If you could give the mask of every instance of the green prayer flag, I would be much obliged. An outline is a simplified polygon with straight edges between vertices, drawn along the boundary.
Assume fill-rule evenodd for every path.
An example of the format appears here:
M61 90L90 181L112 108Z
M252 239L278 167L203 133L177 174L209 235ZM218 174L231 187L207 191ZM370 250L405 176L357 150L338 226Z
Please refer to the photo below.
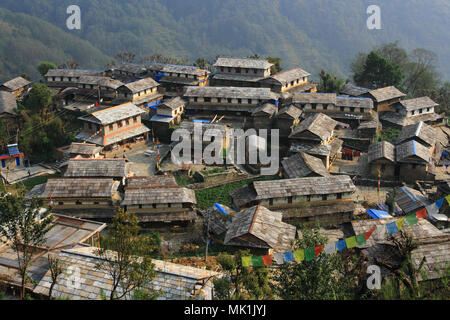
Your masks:
M305 250L305 260L307 261L311 261L315 259L315 257L316 257L314 248L308 248L306 249Z
M407 216L406 217L406 221L409 226L412 226L418 223L418 219L415 213L411 214Z
M295 250L294 253L294 258L296 262L300 262L304 260L305 258L305 253L303 249Z
M353 248L357 246L357 241L355 236L351 236L353 237L346 238L345 240L347 247L348 248Z
M256 267L260 267L265 265L264 264L263 261L262 256L253 256L251 257L252 265L252 266Z
M244 267L248 267L252 265L252 257L250 256L242 256L242 264Z
M366 244L365 233L361 233L363 234L356 235L356 241L358 246L360 245L364 245Z

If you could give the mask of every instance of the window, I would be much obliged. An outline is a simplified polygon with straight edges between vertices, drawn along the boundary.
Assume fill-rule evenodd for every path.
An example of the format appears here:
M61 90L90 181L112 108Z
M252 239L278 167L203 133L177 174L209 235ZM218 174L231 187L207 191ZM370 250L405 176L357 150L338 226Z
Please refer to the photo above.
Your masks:
M323 105L323 110L327 110L328 109L328 105L324 104L326 105Z
M118 128L121 128L123 125L122 121L118 121L120 122L117 122Z
M220 67L220 71L223 72L224 72L224 67Z
M82 202L80 201L76 201L76 203L74 204L78 205L82 205Z
M340 107L340 111L343 112L345 111L345 107Z
M247 73L249 73L249 69L246 68L245 71Z
M342 193L338 193L337 195L337 199L342 199Z
M58 205L64 205L64 202L58 202Z
M231 98L227 98L227 102L230 103L232 102L232 99Z
M140 209L142 209L142 204L139 204L138 207Z
M241 104L242 103L242 99L238 99L238 104Z
M415 110L413 110L412 113L413 116L415 114Z
M312 110L316 110L316 104L312 104L311 107Z
M94 202L95 205L99 205L99 202Z
M232 73L230 72L232 72L232 68L230 67L228 67L228 72Z
M152 204L152 208L156 208L156 204Z
M168 203L168 207L171 208L171 203Z
M138 120L136 116L134 117L133 118L133 122L136 123L138 122Z
M288 203L291 204L293 199L293 198L294 197L290 196L288 198Z
M241 68L237 67L235 69L236 73L241 73Z
M194 102L197 102L198 100L198 98L196 97L194 97Z
M355 108L354 107L350 107L350 112L355 112Z
M269 199L269 205L273 205L273 199Z
M251 104L252 102L252 100L250 99L248 99L248 104Z
M204 102L211 102L211 98L209 97L205 97L204 100Z
M311 200L311 195L307 195L307 201L310 202Z
M126 125L128 126L130 124L129 119L126 119Z
M219 98L217 99L219 104L220 103L223 102L221 100L223 99Z
M257 69L253 69L255 75L257 73Z
M325 201L327 200L327 195L322 195L322 200Z
M112 131L114 128L113 124L110 124L109 126L109 130Z

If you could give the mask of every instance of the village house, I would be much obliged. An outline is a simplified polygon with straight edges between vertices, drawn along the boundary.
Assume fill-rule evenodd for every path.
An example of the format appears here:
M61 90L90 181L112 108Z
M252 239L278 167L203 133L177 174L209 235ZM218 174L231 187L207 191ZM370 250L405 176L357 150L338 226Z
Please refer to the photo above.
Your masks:
M287 70L278 73L266 78L259 81L262 87L266 87L271 88L271 90L278 93L293 92L310 92L312 93L317 91L317 84L312 83L308 81L308 78L311 74L306 71L298 67Z
M261 106L256 108L251 115L253 120L253 128L258 129L265 129L269 130L272 129L275 115L277 114L278 108L274 104L268 103L266 103Z
M71 286L70 275L65 273L59 276L55 285L52 296L62 299L79 300L102 300L102 292L106 297L110 297L112 286L112 280L110 274L104 269L95 267L101 262L99 257L95 253L96 248L92 247L83 247L79 246L75 248L62 250L58 255L57 258L79 271L79 286ZM225 276L220 273L161 260L152 259L152 263L154 264L155 276L151 281L146 289L151 290L160 291L156 300L212 300L214 297L214 287L213 280ZM51 274L49 269L41 278L34 290L35 294L48 296L49 289L51 284ZM125 298L130 300L130 295Z
M240 115L242 114L249 115L259 106L265 103L272 103L277 105L278 95L270 91L270 88L255 88L233 87L187 87L183 96L189 103L185 108L191 112L197 112L206 111L210 113L216 113Z
M177 185L173 176L149 176L147 177L129 177L125 189L124 199L120 204L126 211L135 213L140 222L152 223L159 222L169 223L174 222L193 222L196 218L196 214L194 206L197 202L194 190L183 187Z
M118 99L114 102L121 103L130 102L147 112L154 109L162 103L163 96L158 90L160 85L155 81L151 78L148 77L124 84L118 88Z
M406 96L406 95L393 86L389 86L391 87L387 87L369 91L369 92L363 95L365 97L371 98L374 102L375 111L380 112L378 113L389 111L394 111L392 106L400 102L400 99Z
M274 65L263 59L241 58L233 58L219 57L213 65L215 71L210 82L210 86L251 87L260 87L261 85L260 80L267 78L271 75L271 67Z
M175 92L181 95L184 86L196 86L203 87L207 85L210 73L208 70L202 69L196 66L191 66L153 63L147 65L148 73L166 89L166 92Z
M401 180L409 183L413 183L418 180L434 181L435 177L434 165L432 162L432 155L427 147L414 140L401 143L396 146L396 160L400 167L399 172L399 176Z
M404 224L403 229L406 233L411 233L418 247L411 252L411 261L417 270L423 261L423 267L422 272L417 273L418 281L432 281L448 275L448 265L450 262L450 235L438 229L426 219L419 219L415 225L411 226ZM388 238L388 234L386 228L386 224L396 222L396 218L388 219L353 220L351 223L353 230L352 234L360 234L375 229L370 238L365 245L358 246L362 253L367 259L369 265L380 265L382 279L392 274L385 266L384 263L388 264L394 269L399 268L402 260L398 252L395 248L395 244ZM392 236L398 239L401 235L398 233ZM385 262L380 264L379 261Z
M82 178L111 178L124 184L125 182L125 178L130 174L127 163L125 159L70 159L68 162L68 166L66 172L64 173L64 177Z
M17 114L15 110L17 109L17 104L16 97L13 93L5 91L0 91L0 118L5 122L7 126L15 126Z
M293 155L288 158L281 161L283 172L283 176L288 179L307 177L321 177L330 176L321 159L307 154L307 153L301 152Z
M398 179L399 171L397 168L395 153L395 146L391 143L386 141L382 141L375 144L369 145L368 156L367 158L369 167L370 177L377 179L394 180Z
M292 250L296 235L296 227L292 225L282 222L283 213L271 211L261 205L257 205L239 212L234 216L225 236L224 245L250 248L258 252L271 254L274 252L286 252Z
M104 109L79 118L84 124L82 131L75 138L80 141L92 143L102 147L107 151L113 149L119 145L124 145L128 143L143 141L147 140L147 134L149 130L146 126L141 123L141 115L146 112L131 103L124 104Z
M157 136L168 134L168 130L171 126L178 125L181 121L182 114L183 114L186 103L181 97L175 97L165 101L159 105L155 113L150 120L152 124L152 128Z
M24 153L19 150L18 145L19 144L7 144L8 154L6 154L0 155L1 166L2 170L3 168L7 168L7 170L12 169L15 167L18 168L23 168L29 165L29 164L28 160L24 158ZM3 176L3 172L2 174L2 178Z
M85 75L87 76L80 76L77 83L78 88L77 95L80 95L86 97L90 100L94 100L99 101L105 100L111 101L117 97L117 89L124 84L120 81L116 80L109 77L99 76Z
M80 143L72 142L68 150L69 158L75 158L94 159L99 158L102 150L102 147L89 143Z
M31 84L31 82L19 76L15 78L5 82L4 83L0 85L0 92L3 91L9 92L14 94L16 98L18 98L24 94L30 88Z
M102 71L92 70L63 69L50 69L44 77L46 81L47 86L54 88L58 88L77 87L81 76L98 76L102 74Z
M129 81L133 81L137 79L144 78L147 74L147 70L144 66L130 63L123 63L110 69L106 71L107 75L119 80L127 82Z
M347 222L352 219L355 206L353 201L352 196L356 188L349 176L339 175L340 176L314 177L276 180L270 181L256 181L230 192L233 205L236 209L242 210L257 205L261 205L271 210L275 210L283 212L283 220L295 219L307 223L313 223L318 222L322 225Z
M347 83L343 85L340 91L341 94L346 95L352 97L361 97L371 91L371 89L361 87L348 83Z
M297 126L289 136L289 140L291 144L290 152L305 152L311 155L321 158L327 170L328 170L342 147L343 141L334 137L334 130L338 123L338 122L322 113L315 113L310 115Z
M67 216L58 214L53 214L52 227L45 235L44 243L38 247L36 252L27 271L29 278L26 282L26 289L27 293L31 293L49 269L48 255L57 256L62 250L71 248L98 245L99 233L106 228L106 224ZM0 281L12 286L15 290L19 290L21 286L21 280L19 274L19 268L17 254L11 247L10 243L5 244L0 242Z
M273 127L274 129L278 129L280 138L287 138L291 134L293 129L297 126L300 120L300 116L302 115L302 111L293 105L292 104L285 107L281 108L275 116Z
M72 215L80 218L97 219L105 219L112 218L116 212L116 207L122 199L118 190L120 182L116 181L111 178L68 178L51 178L44 184L37 185L27 194L26 199L30 199L34 197L43 200L45 207L52 207L52 212Z
M422 121L430 125L442 123L444 117L435 113L435 108L439 105L428 97L422 97L408 100L402 100L398 103L392 106L393 111L389 111L384 113L380 116L380 120L387 126L393 127L401 130L405 126L418 123Z

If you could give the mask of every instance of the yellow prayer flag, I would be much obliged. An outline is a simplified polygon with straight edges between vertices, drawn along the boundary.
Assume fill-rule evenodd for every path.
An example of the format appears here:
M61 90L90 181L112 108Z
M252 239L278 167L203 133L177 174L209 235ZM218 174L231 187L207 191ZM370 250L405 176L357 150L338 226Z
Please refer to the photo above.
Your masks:
M294 258L296 262L300 262L304 260L304 250L302 250L298 249L300 250L295 250L294 253Z
M252 265L252 256L242 256L242 264L244 267L248 267Z
M405 217L403 217L399 219L396 222L397 225L397 229L400 231L402 229L405 219Z
M450 206L450 195L447 195L445 198L447 201Z

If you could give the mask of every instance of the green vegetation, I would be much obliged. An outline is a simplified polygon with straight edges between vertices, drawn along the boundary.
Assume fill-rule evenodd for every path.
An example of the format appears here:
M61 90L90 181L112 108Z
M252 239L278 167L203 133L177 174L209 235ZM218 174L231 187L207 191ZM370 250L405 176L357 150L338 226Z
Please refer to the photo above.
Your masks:
M388 128L390 127L383 129L382 132L381 136L379 138L380 141L387 141L392 143L396 143L397 139L401 132L400 130L393 128Z
M233 190L248 184L253 181L270 180L274 180L279 179L279 175L274 176L263 176L258 178L250 179L223 185L218 187L200 190L195 190L196 195L197 199L197 207L202 210L207 208L211 206L216 202L231 207L231 200L229 196L229 192Z
M345 80L337 77L336 75L332 74L329 73L324 70L321 70L320 75L319 73L320 80L318 88L318 92L329 93L335 93L339 94L343 85L344 85Z
M44 77L50 69L56 69L57 67L56 65L50 62L41 62L38 66L37 68L42 77Z

